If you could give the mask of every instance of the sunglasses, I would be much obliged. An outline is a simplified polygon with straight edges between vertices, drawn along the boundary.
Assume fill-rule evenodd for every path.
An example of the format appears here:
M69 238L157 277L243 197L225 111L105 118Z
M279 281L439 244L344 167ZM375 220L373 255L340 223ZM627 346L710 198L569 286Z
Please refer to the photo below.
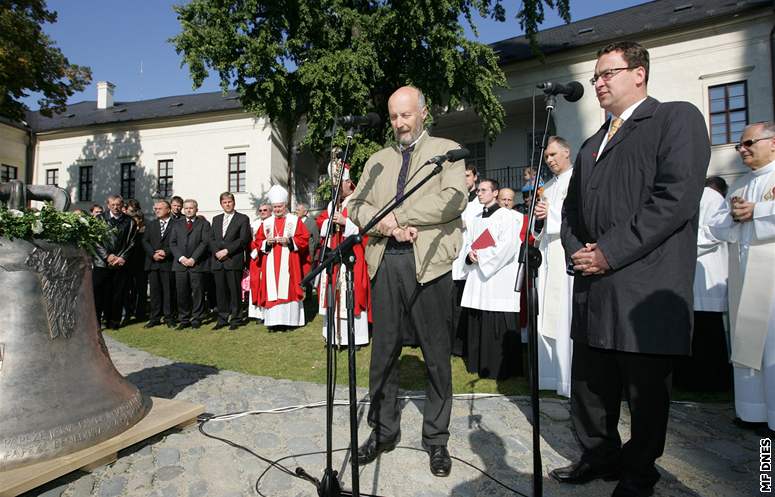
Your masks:
M743 141L735 145L735 150L739 152L744 146L747 149L749 149L756 143L763 140L774 138L774 136L768 136L755 139L751 139Z

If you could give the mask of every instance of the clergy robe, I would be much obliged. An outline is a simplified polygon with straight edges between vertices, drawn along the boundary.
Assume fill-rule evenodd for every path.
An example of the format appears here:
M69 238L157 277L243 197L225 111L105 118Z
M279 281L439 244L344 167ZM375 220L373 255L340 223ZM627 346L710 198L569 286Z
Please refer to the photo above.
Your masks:
M707 227L701 229L702 235L729 242L729 276L728 285L736 413L742 420L750 422L767 422L770 429L775 429L775 335L775 219L775 161L743 176L731 187L726 201L713 217ZM755 204L752 221L736 222L731 218L730 199L737 196Z
M724 204L724 197L714 189L705 186L700 202L697 258L694 281L694 331L692 337L692 356L677 358L673 376L674 385L685 390L712 392L726 392L731 388L732 370L729 360L728 339L724 324L724 314L728 309L727 283L728 271L728 252L726 242L704 236L702 228L708 224L713 216Z
M256 249L264 254L261 260L262 283L258 289L258 305L264 309L264 325L269 326L303 326L305 322L303 302L305 293L300 284L302 277L302 268L301 252L308 247L309 233L301 221L295 214L287 214L282 217L271 216L264 220L251 245L251 249ZM286 237L290 240L288 246L284 247L278 244L268 245L267 238Z
M263 309L258 303L259 288L262 283L261 260L262 253L257 249L252 249L250 253L249 265L250 281L250 294L248 308L248 318L263 319ZM254 240L259 227L262 225L262 219L256 219L251 222L251 231Z
M354 317L355 345L363 345L369 343L369 329L368 325L371 320L371 287L364 252L368 239L365 235L362 242L352 247L356 260L353 271L355 298ZM336 298L337 329L333 336L335 345L342 346L348 345L347 322L345 269L337 266L334 271ZM327 328L328 324L327 313L327 288L328 282L327 271L322 271L318 288L319 306L319 312L323 317L323 337L327 340ZM356 234L360 231L348 217L342 230L331 234L328 245L328 249L335 249L345 237ZM320 241L325 240L329 225L329 214L331 210L331 202L326 210L321 213L316 220L320 233ZM347 218L347 197L343 202L342 214Z
M484 378L505 378L520 374L522 369L521 346L518 327L519 293L514 290L518 267L518 234L522 227L522 216L513 210L501 208L496 203L473 217L465 230L463 244L459 257L464 261L463 265L466 281L460 305L469 309L467 334L463 355L467 370ZM494 241L494 245L476 250L478 261L473 263L467 258L473 243L487 230Z
M568 186L572 173L572 168L546 182L543 197L549 203L549 210L541 231L535 235L542 258L542 263L539 268L537 285L538 301L538 342L539 389L547 389L556 390L558 394L566 397L570 397L570 384L572 345L570 334L573 276L567 274L565 256L560 237L562 217L562 205L568 190Z

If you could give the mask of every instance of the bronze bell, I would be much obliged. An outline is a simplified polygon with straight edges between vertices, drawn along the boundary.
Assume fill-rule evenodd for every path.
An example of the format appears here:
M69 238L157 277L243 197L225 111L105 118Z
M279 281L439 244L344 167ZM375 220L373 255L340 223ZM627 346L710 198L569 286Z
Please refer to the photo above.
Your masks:
M39 240L29 241L0 238L0 385L0 472L81 450L118 435L142 419L150 408L150 401L116 371L97 324L91 280L91 260L84 250Z

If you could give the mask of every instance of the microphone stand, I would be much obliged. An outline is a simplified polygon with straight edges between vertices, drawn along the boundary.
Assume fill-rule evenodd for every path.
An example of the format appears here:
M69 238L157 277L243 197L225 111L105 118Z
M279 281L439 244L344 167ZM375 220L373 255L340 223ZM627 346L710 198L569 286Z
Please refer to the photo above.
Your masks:
M536 282L541 261L541 254L535 247L531 247L529 243L530 236L535 219L535 206L537 199L538 188L544 162L544 154L552 113L556 105L556 96L547 93L545 101L547 113L545 128L540 149L538 166L528 214L528 225L525 238L520 249L518 274L515 291L521 292L525 287L527 291L528 339L528 363L531 404L533 467L532 477L533 497L542 497L543 481L542 461L540 449L540 413L538 379L538 329L537 318L539 309Z
M354 302L355 298L353 269L355 261L353 247L362 242L364 235L377 225L380 221L443 169L441 164L437 163L431 172L416 185L381 209L357 234L348 236L327 255L324 254L332 227L332 221L330 217L326 238L326 244L322 247L319 262L301 281L302 286L310 282L325 269L329 278L327 289L327 423L326 467L321 481L311 476L301 467L296 468L296 474L312 482L317 486L319 497L359 496L359 477L357 451L358 445L358 437L356 377L356 354L354 323ZM334 283L332 278L333 268L343 262L346 268L346 301L348 325L348 352L349 392L352 477L352 493L341 489L336 472L332 467L332 432L334 389L333 380L333 342L332 335L335 329ZM338 195L338 191L334 193L334 201Z
M347 268L347 308L348 330L350 415L351 421L351 445L357 449L357 421L354 425L352 419L357 419L357 403L355 385L354 307L350 307L350 286L352 282L352 265L355 259L351 249L347 255L341 250L332 251L333 257L325 257L334 228L333 216L339 200L343 175L354 132L352 126L346 132L346 144L342 158L342 166L338 172L332 196L328 227L318 257L316 266L301 282L302 287L312 282L317 275L325 268L327 277L326 291L326 328L327 332L326 347L326 464L321 481L312 476L301 467L297 467L296 474L315 484L320 497L360 496L357 456L352 458L352 492L343 491L332 463L333 443L333 405L335 394L335 371L334 336L338 327L336 289L338 274L336 267L344 261ZM322 260L331 261L324 265L320 264Z

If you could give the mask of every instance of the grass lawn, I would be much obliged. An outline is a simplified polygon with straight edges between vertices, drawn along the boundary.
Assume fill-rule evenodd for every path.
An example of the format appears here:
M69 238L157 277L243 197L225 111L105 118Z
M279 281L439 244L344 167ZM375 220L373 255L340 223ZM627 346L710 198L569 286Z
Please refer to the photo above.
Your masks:
M319 383L325 383L325 367L326 353L322 336L322 317L318 316L303 328L281 332L271 332L264 326L253 322L234 331L211 331L213 323L206 324L198 330L175 331L163 326L145 330L141 322L107 333L118 340L131 346L172 360L206 365L249 374ZM452 363L453 393L498 393L508 395L530 395L526 378L514 378L503 381L481 379L467 372L461 359L453 356ZM426 383L425 367L420 348L403 348L400 360L401 388L408 390L424 390ZM357 352L357 385L367 387L371 348L367 346ZM693 400L705 402L723 402L731 400L731 394L704 394L674 391L674 400ZM337 384L347 385L348 376L347 350L336 352ZM555 397L551 392L542 391L541 396Z

